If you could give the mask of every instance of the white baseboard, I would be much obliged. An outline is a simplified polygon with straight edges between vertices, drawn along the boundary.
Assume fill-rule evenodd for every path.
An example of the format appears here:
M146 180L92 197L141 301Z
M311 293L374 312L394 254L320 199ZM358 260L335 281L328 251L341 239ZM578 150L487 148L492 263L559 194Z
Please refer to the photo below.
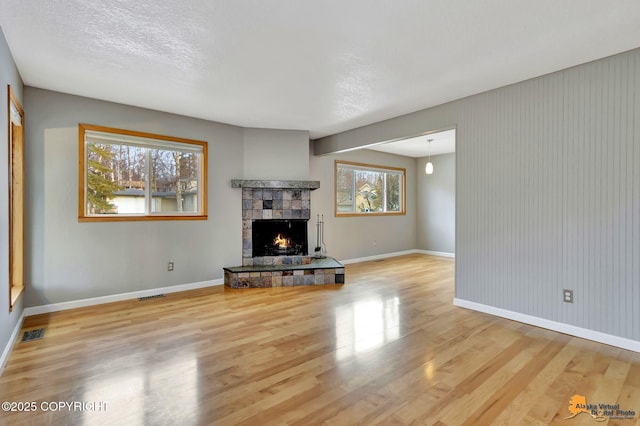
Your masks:
M413 250L409 250L397 252L382 254L358 258L344 260L340 260L340 263L345 264L357 263L362 262L381 259L399 256L404 255L418 253L414 248Z
M454 298L453 304L460 307L486 313L504 318L535 326L605 344L636 352L640 352L640 341L633 340L588 329L520 313L473 302L457 298Z
M220 285L224 283L223 279L213 280L172 286L112 295L51 304L25 308L24 312L24 316L30 316L40 314L96 305L151 296L161 294L172 293Z
M451 258L455 258L455 253L443 252L434 251L426 250L416 250L417 253L419 253L428 255L444 257Z
M454 258L455 254L453 253L439 252L415 249L382 254L358 258L344 260L340 260L340 263L345 264L357 263L362 262L381 259L399 256L411 254L423 254L437 256Z
M4 350L0 358L0 376L3 371L7 361L14 347L18 336L23 324L25 316L24 309L22 313L17 322Z

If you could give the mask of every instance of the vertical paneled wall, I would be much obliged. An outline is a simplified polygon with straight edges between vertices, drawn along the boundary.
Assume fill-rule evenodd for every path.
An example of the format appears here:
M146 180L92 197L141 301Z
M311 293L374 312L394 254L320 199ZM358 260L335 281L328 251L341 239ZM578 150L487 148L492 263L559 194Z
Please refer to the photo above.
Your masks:
M379 141L419 134L425 131L456 127L456 298L640 341L640 49L628 52L544 76L315 141L314 153L324 154ZM564 288L574 290L575 302L571 304L561 301Z
M457 272L456 297L463 299L628 338L640 340L640 88L640 53L634 51L476 96L462 102L458 125L458 137ZM574 290L575 303L562 302L563 288Z

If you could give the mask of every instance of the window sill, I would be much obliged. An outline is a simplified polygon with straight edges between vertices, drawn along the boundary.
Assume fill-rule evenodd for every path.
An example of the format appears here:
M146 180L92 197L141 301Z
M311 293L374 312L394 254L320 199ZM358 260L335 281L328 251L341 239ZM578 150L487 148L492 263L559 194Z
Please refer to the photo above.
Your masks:
M208 215L154 215L152 216L78 216L78 222L113 222L136 221L164 221L187 220L208 220Z
M369 213L337 213L336 212L335 217L358 217L379 216L399 216L406 215L406 212L371 212Z

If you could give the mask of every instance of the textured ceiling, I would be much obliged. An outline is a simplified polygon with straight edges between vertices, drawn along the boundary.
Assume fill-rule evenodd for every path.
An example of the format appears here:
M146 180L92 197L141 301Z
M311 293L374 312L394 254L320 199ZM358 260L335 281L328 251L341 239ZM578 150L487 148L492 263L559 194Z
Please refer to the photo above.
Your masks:
M407 1L199 0L139 0L135 1L69 0L64 2L47 0L2 0L0 23L24 82L31 86L249 127L309 130L313 138L340 132L635 48L640 46L640 0L486 0L482 1L422 0Z

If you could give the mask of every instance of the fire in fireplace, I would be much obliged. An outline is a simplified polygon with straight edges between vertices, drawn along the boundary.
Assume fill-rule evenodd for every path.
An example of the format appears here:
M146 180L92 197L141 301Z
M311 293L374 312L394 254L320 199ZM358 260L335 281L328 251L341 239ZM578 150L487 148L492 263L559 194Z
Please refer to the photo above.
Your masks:
M253 257L269 256L288 256L307 255L307 220L293 219L265 219L261 220L253 220L252 225L252 253Z

